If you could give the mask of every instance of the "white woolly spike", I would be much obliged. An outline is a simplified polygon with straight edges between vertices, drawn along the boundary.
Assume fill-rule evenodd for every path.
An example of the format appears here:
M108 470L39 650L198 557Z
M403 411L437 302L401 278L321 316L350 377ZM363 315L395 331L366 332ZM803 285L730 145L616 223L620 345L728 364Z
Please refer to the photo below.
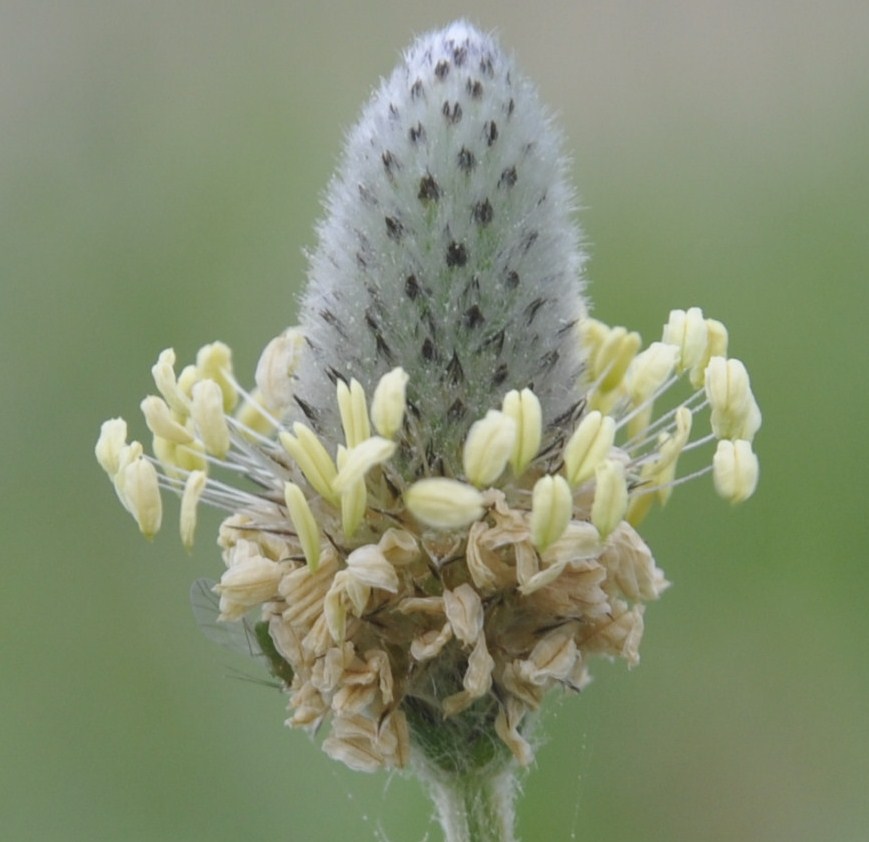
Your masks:
M356 378L370 395L381 376L399 365L409 374L407 396L414 451L440 454L447 472L460 467L460 445L469 425L499 403L507 390L533 387L551 422L578 400L577 384L583 365L573 325L583 314L581 272L583 257L572 215L575 200L566 179L559 134L533 89L492 37L461 21L420 38L369 102L349 136L340 166L331 184L301 312L301 326L311 348L300 365L296 390L297 405L327 438L338 441L340 426L334 407L334 378Z

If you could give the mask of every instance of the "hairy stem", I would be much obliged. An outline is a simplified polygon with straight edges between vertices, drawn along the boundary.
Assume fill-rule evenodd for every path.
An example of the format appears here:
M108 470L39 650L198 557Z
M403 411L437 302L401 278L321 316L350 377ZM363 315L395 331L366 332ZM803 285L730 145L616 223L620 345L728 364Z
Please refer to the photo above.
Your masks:
M425 777L444 835L445 842L518 842L514 832L514 802L517 789L515 770L512 765L493 775L483 771L460 776L433 775Z

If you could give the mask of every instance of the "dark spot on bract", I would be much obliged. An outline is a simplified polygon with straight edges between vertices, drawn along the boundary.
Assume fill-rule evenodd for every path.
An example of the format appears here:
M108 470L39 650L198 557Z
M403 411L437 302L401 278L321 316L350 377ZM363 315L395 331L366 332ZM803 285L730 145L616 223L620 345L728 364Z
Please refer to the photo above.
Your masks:
M457 67L461 67L464 63L467 57L467 47L463 45L453 47L453 59Z
M551 370L557 362L559 358L559 352L556 348L544 354L540 361L540 370L545 371Z
M297 395L293 395L293 399L305 415L312 423L316 423L318 419L318 414L314 407Z
M526 325L530 327L540 308L545 304L545 300L543 297L539 297L534 300L525 308L524 313L526 317Z
M432 361L436 359L437 355L437 352L434 344L430 338L426 336L421 348L421 353L424 359L428 361Z
M460 103L457 101L450 105L449 101L444 101L442 108L442 113L449 123L456 124L461 121L462 115L462 111Z
M582 397L564 412L553 420L552 425L556 427L565 424L570 421L575 421L582 415L586 402L586 398Z
M503 328L495 334L487 338L480 347L482 349L492 349L496 355L500 355L504 344L506 334L506 330Z
M398 109L393 103L389 103L389 114L391 119L397 119L399 115Z
M485 318L479 306L475 304L468 309L464 314L463 318L464 324L468 329L475 329L485 322Z
M498 138L498 131L496 121L489 121L484 126L484 133L486 137L487 145L491 147Z
M421 178L419 186L418 199L425 203L434 201L437 202L440 196L440 189L438 183L430 173Z
M515 289L519 285L520 281L520 276L515 270L511 270L506 273L505 280L506 285L511 289Z
M492 79L494 73L494 69L491 55L487 54L480 59L480 72Z
M375 332L375 343L377 352L381 356L390 364L394 363L394 355L389 346L386 342L381 332Z
M501 363L493 374L493 385L496 387L501 385L507 378L509 371L507 363Z
M447 411L448 421L455 422L461 419L465 414L467 410L461 399L456 398Z
M423 83L421 79L416 79L411 87L410 91L411 99L415 99L421 96L423 92Z
M383 164L388 174L392 175L394 169L398 169L399 165L397 160L391 151L385 150L381 156Z
M469 150L463 146L458 154L458 165L461 170L465 172L470 172L474 167L476 162L474 154Z
M438 79L442 80L448 75L450 67L449 62L445 60L441 60L436 64L434 71L435 75Z
M468 79L466 86L467 93L474 99L480 99L483 94L483 84L478 80L474 80Z
M507 113L508 117L512 116L515 109L515 103L513 98L511 97L508 103L507 109Z
M526 254L537 240L539 236L539 232L535 230L526 233L521 242L523 254Z
M467 262L468 257L466 248L463 244L452 241L447 248L446 255L446 263L449 268L463 267Z
M462 382L464 378L464 373L463 368L458 357L457 352L454 351L453 355L447 368L447 373L451 383L456 385Z
M473 215L474 221L478 224L484 226L489 224L493 218L493 209L491 204L488 199L485 199L481 202L477 202L474 208Z
M418 297L421 291L417 279L415 275L408 275L405 281L405 293L409 299L414 300Z
M499 186L509 188L514 186L517 180L517 172L515 166L505 168L502 172L499 181Z
M404 233L404 228L400 221L399 221L393 217L385 217L385 223L388 237L393 241L398 242L401 240Z
M410 128L409 135L411 142L415 144L422 140L424 140L426 135L425 129L419 121L416 126Z

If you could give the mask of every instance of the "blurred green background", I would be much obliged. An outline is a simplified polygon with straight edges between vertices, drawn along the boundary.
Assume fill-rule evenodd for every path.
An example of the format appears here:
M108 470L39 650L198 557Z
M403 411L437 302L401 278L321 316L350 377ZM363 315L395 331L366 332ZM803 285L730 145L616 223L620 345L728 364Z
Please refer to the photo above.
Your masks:
M169 523L152 545L141 539L91 455L101 420L122 413L142 435L137 403L150 388L149 369L159 350L171 344L185 361L205 342L221 337L233 346L240 378L248 380L262 345L293 320L322 191L361 103L414 35L463 14L500 35L562 121L581 194L596 315L656 338L670 308L698 305L731 327L731 354L747 360L765 421L757 443L763 475L756 499L736 510L717 501L707 480L685 488L643 530L674 586L649 612L640 669L598 664L590 690L549 706L543 746L519 807L523 840L865 840L869 831L869 671L866 664L867 521L857 481L867 460L859 438L869 418L865 324L869 307L869 6L864 2L538 2L533 12L499 2L385 3L11 2L0 3L0 386L8 401L0 419L3 558L0 604L0 833L7 839L110 840L439 840L424 797L411 779L353 774L329 761L305 735L284 728L285 700L277 691L235 677L240 664L199 635L187 606L190 581L219 571L219 558L206 539L186 558Z

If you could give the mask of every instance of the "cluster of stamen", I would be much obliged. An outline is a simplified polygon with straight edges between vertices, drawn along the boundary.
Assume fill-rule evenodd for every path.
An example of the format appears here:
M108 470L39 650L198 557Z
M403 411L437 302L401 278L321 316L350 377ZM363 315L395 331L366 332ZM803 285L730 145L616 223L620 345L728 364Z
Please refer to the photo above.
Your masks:
M672 312L661 339L641 352L638 334L587 319L579 326L589 375L578 421L571 430L545 430L543 408L531 388L513 389L464 436L460 476L404 477L398 455L407 444L406 373L398 366L382 378L369 401L358 381L337 381L337 401L345 442L329 444L299 420L289 425L293 376L305 343L293 328L268 344L257 369L257 389L246 394L234 379L229 348L216 342L176 376L174 352L165 350L152 370L158 393L141 402L155 455L147 456L140 442L127 443L127 424L119 418L104 423L95 454L143 533L150 537L161 528L161 487L181 494L181 542L192 545L198 504L202 501L230 512L218 535L226 568L217 587L222 621L239 621L254 612L267 627L276 658L291 669L289 725L313 729L332 719L324 750L356 769L406 765L419 718L485 716L520 764L534 756L522 725L552 687L580 690L588 681L587 660L597 654L637 663L645 603L658 597L668 584L635 528L655 500L665 503L674 485L711 470L718 493L735 503L752 495L759 469L750 445L761 419L743 364L727 357L725 327L694 309ZM708 466L677 479L679 455L718 441ZM694 389L688 398L654 417L654 407L685 377ZM709 408L710 431L692 439L695 415ZM245 477L247 488L219 480L214 472Z

